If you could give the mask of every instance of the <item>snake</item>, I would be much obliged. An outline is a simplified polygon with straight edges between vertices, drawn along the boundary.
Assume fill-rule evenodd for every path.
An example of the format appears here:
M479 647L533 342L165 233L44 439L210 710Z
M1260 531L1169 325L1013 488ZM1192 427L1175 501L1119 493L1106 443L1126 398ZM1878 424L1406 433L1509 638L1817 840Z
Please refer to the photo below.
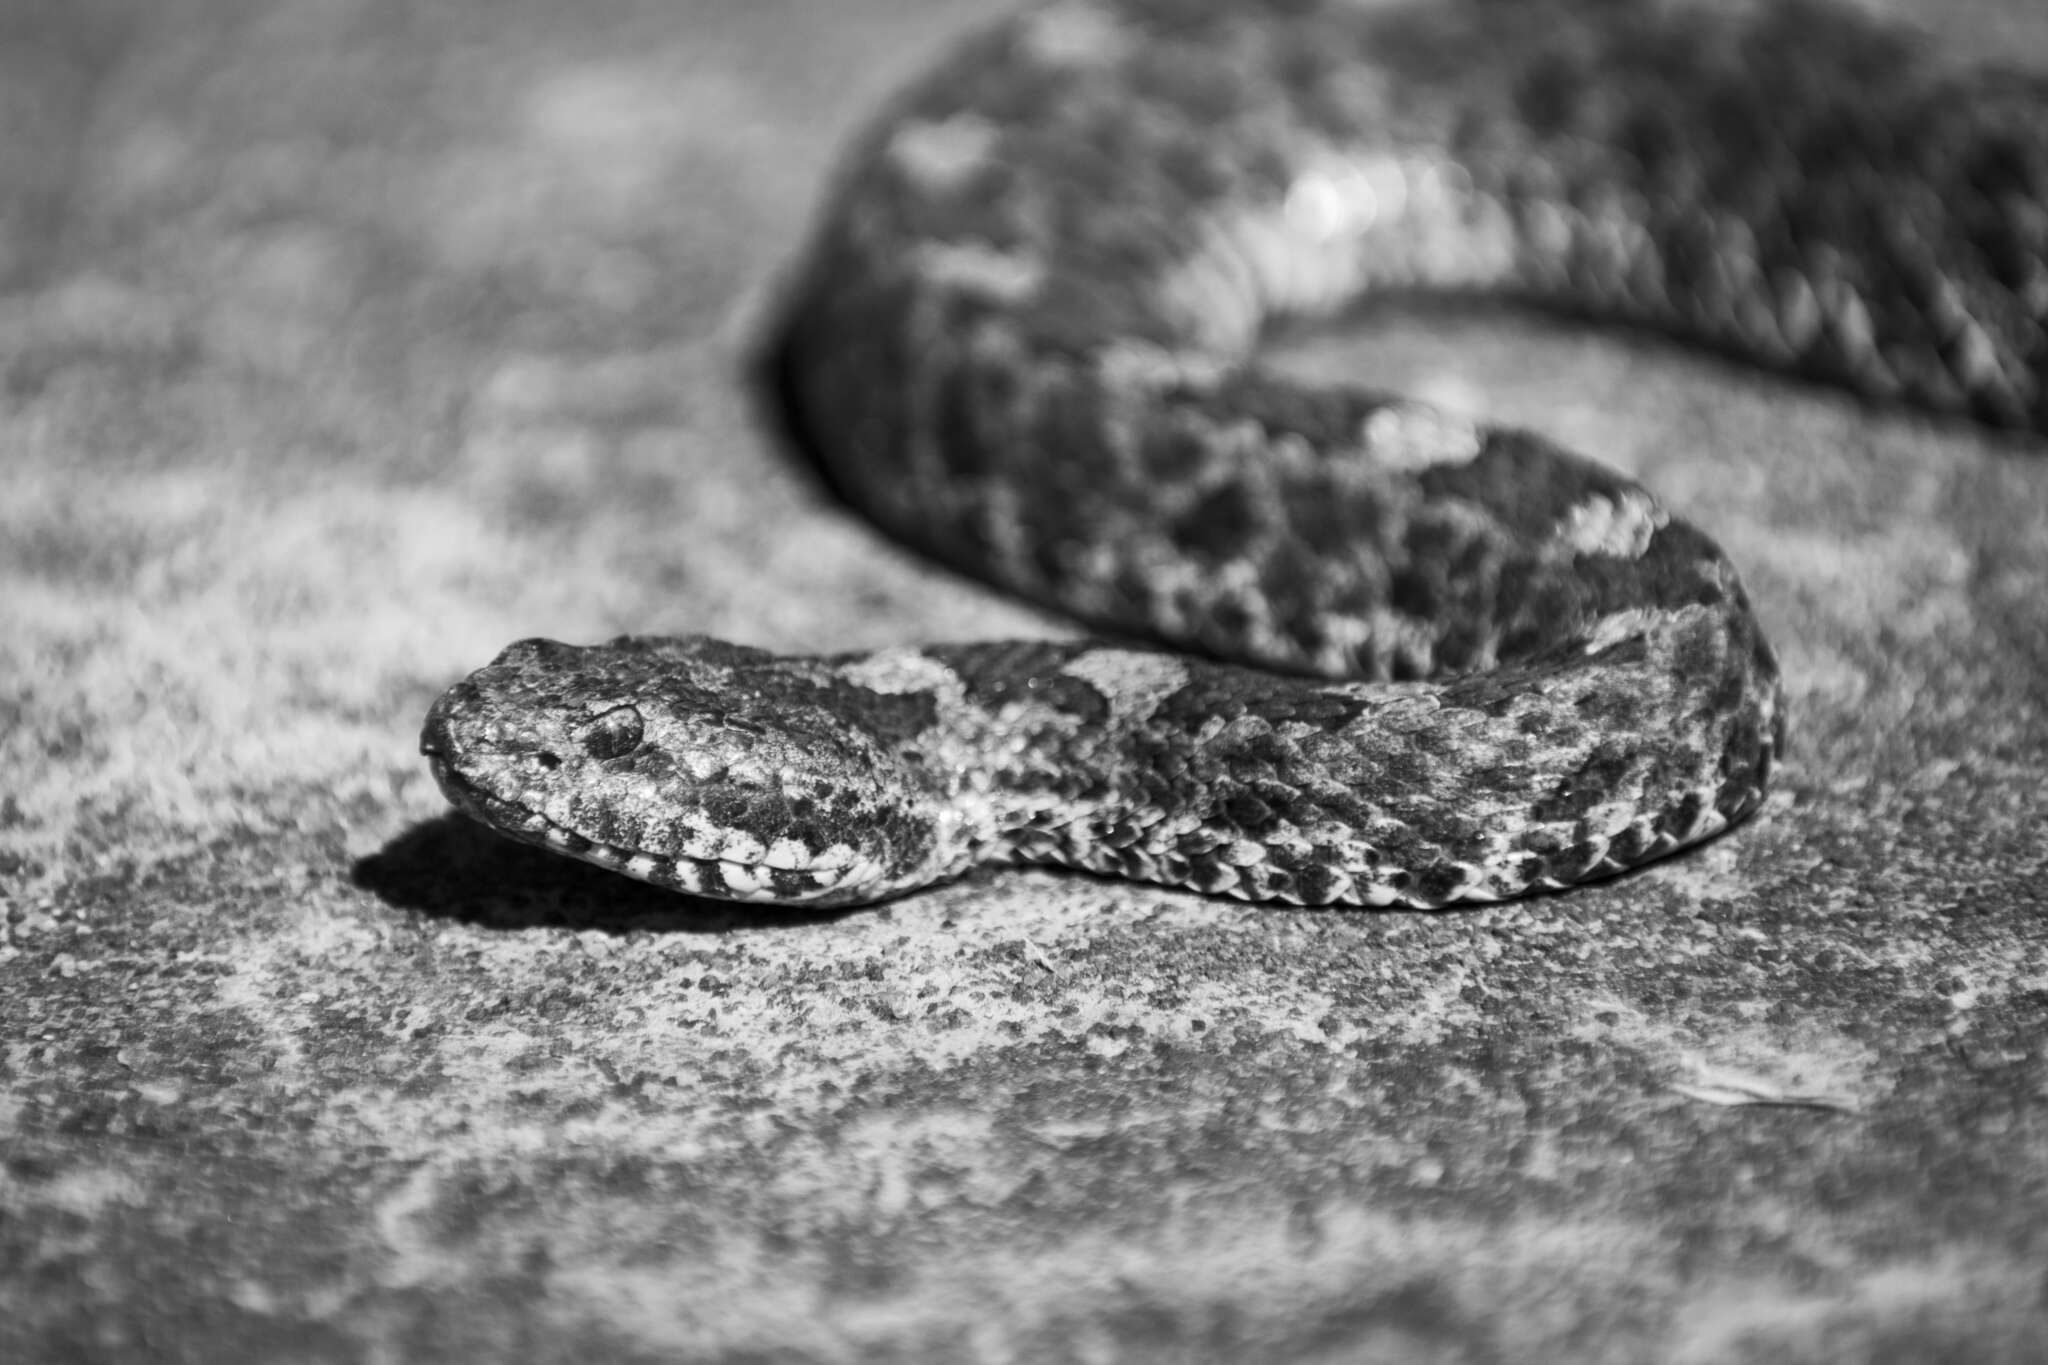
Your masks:
M1879 404L2036 433L2048 425L2048 82L1954 57L1891 22L1811 0L1692 7L1653 0L1048 0L971 33L894 100L847 154L779 301L767 348L791 425L838 501L917 552L1085 623L1081 638L906 645L859 653L784 655L703 636L627 636L592 646L522 639L434 702L420 744L452 806L503 834L694 896L831 908L885 899L994 865L1042 864L1258 902L1430 908L1551 891L1619 873L1714 837L1757 812L1788 741L1782 670L1728 555L1631 478L1536 434L1369 386L1282 373L1264 345L1279 330L1411 298L1484 299L1661 336Z

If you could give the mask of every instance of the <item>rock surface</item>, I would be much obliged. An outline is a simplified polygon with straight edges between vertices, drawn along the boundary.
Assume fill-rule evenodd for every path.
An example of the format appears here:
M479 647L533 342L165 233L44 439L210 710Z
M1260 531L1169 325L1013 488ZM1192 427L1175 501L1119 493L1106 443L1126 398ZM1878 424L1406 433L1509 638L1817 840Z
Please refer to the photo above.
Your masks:
M2048 1336L2048 783L2048 455L2031 443L1859 406L1658 345L1510 316L1423 316L1289 344L1287 363L1482 407L1634 469L1730 548L1782 650L1796 716L1795 754L1762 818L1691 857L1571 895L1443 915L1272 911L1046 872L989 877L871 910L819 918L703 906L503 843L449 816L414 748L427 702L515 637L701 631L791 650L1060 629L918 563L843 516L792 461L745 379L761 316L843 140L885 92L990 6L903 0L582 1L14 0L0 20L0 771L0 1358L12 1360L1105 1360L1750 1361L2032 1359ZM1929 4L1967 45L2048 63L2048 18L2012 3Z

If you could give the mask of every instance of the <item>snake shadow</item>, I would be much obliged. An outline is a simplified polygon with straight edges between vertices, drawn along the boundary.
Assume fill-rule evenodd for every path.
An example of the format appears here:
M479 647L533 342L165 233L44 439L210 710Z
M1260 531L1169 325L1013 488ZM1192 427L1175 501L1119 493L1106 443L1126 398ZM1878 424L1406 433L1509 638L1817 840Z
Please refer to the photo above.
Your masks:
M745 930L793 929L836 921L858 909L824 910L756 907L688 895L640 882L593 865L502 837L464 816L452 812L415 825L351 866L350 882L391 906L433 919L506 930L546 927L703 934Z
M795 340L791 328L788 292L793 282L784 281L777 296L760 311L740 357L741 392L749 399L754 415L786 459L786 463L829 500L867 525L855 500L822 458L820 443L797 398Z

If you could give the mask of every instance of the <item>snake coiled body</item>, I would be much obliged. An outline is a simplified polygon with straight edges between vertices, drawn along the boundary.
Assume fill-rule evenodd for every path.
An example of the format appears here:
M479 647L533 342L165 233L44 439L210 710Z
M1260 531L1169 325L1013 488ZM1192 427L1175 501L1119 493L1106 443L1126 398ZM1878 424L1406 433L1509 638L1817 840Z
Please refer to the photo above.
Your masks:
M2048 427L2048 95L2039 79L1964 71L1873 22L1809 3L1688 10L1633 0L1459 0L1399 7L1354 1L1056 0L977 35L897 102L851 157L789 296L778 351L793 414L835 487L874 523L935 557L1108 630L1173 643L1188 654L1093 642L976 644L792 659L702 638L517 643L436 703L422 741L451 800L504 832L691 893L829 905L878 898L996 861L1051 862L1214 893L1300 903L1435 906L1559 887L1636 865L1719 832L1756 810L1785 743L1779 670L1734 569L1714 542L1626 478L1542 440L1359 387L1307 384L1262 368L1255 347L1275 319L1329 313L1384 291L1483 293L1641 325L1868 395L2015 427Z

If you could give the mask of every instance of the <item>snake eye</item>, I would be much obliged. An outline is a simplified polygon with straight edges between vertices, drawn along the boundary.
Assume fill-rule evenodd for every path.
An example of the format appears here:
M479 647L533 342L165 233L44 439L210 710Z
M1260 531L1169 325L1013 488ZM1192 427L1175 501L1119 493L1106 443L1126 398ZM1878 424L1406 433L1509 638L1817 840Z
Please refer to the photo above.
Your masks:
M643 739L643 722L640 713L631 704L614 708L595 717L580 732L579 739L586 753L593 759L604 760L620 757L638 748Z

